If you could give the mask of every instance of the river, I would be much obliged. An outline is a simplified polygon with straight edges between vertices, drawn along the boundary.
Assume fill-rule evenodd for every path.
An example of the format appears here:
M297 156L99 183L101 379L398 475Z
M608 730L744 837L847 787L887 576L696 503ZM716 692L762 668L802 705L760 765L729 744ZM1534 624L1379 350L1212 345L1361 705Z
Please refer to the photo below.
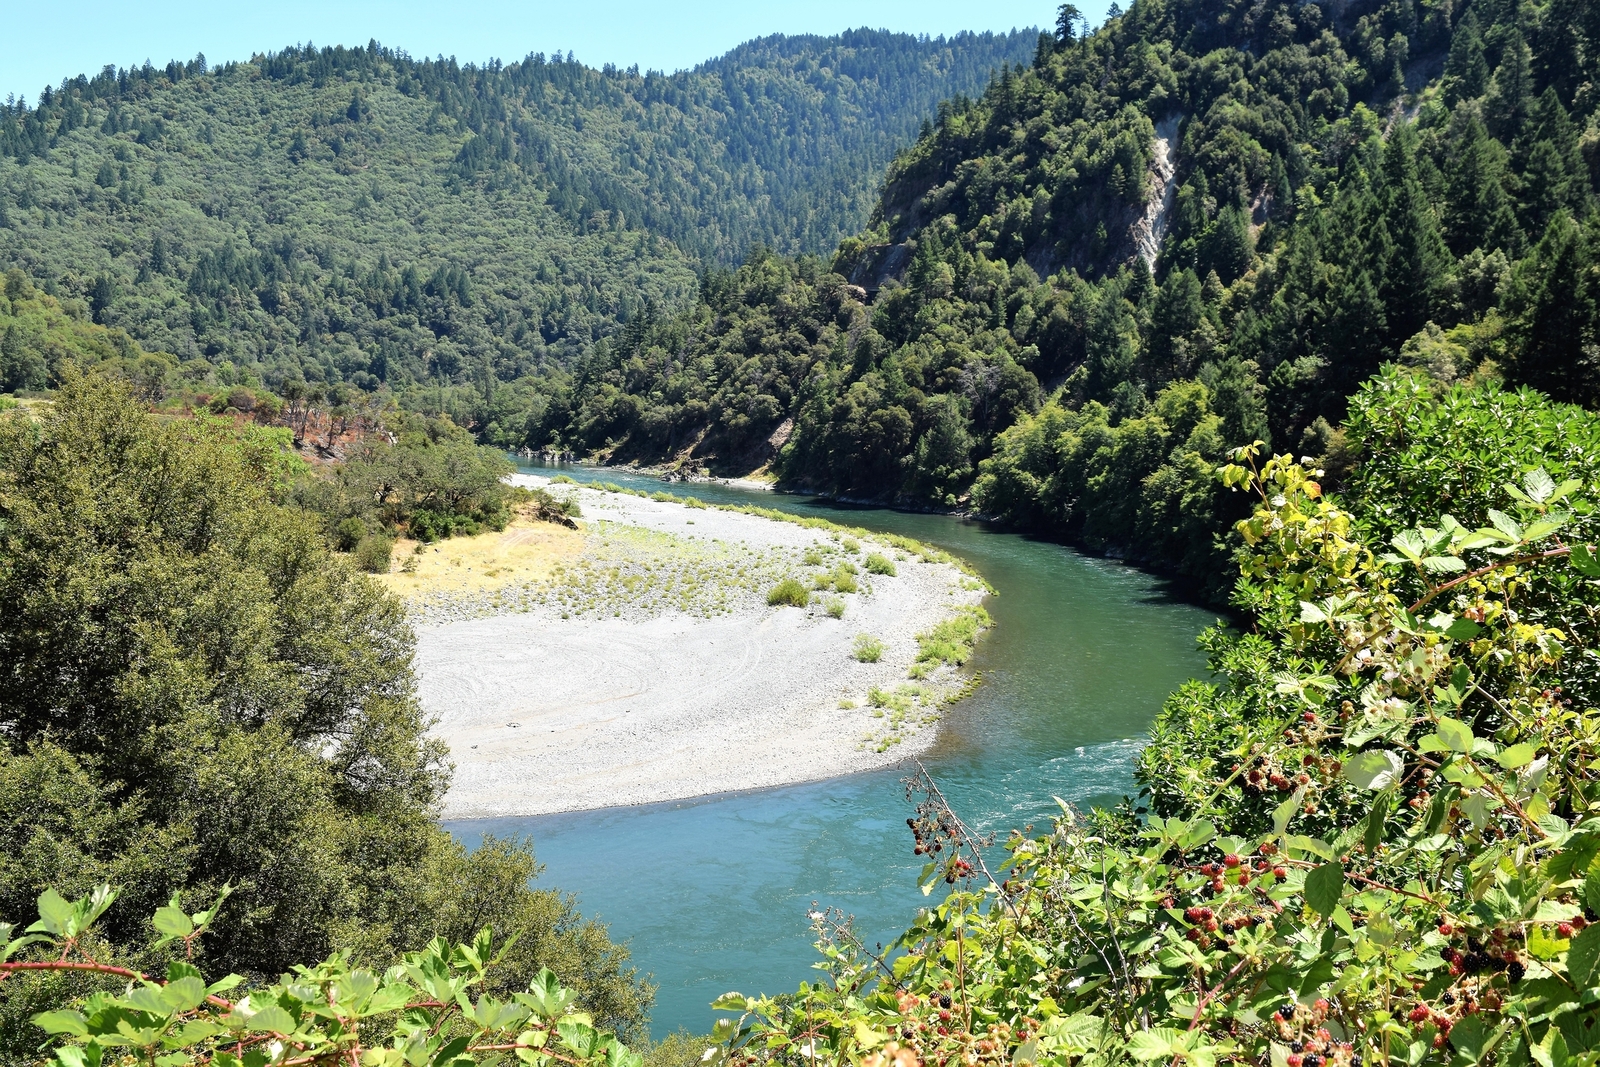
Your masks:
M679 1028L706 1033L714 1017L707 1004L723 992L778 993L810 978L816 957L806 916L813 902L850 912L868 941L889 941L927 904L914 882L921 863L911 855L902 767L799 786L656 805L539 817L449 823L448 828L471 847L485 834L531 834L544 871L538 883L577 893L582 911L609 924L612 938L627 942L640 969L659 983L651 1029L658 1038ZM612 470L566 466L569 477L697 496L709 502L747 502L912 537L947 549L971 562L999 592L986 603L997 625L982 638L970 666L984 674L977 693L949 709L925 764L962 818L979 829L999 831L1045 821L1056 808L1053 797L1080 804L1112 802L1130 790L1132 765L1148 724L1170 690L1206 671L1194 639L1216 616L1166 596L1158 579L1129 567L955 517L836 505L802 496L745 491L714 484L673 485Z

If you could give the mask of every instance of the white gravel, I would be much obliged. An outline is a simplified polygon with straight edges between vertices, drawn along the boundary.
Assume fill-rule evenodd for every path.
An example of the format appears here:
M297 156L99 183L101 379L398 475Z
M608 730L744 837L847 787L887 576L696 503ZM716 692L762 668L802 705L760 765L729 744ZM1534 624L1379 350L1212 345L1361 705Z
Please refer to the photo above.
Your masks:
M868 705L869 689L890 691L907 685L907 673L917 653L916 635L984 596L979 586L950 564L924 562L862 538L860 554L837 555L839 543L828 531L747 515L561 485L552 488L577 495L593 538L595 531L628 526L656 529L735 558L765 552L800 578L822 570L800 564L807 547L832 547L830 560L852 558L859 566L869 550L896 558L897 576L872 576L862 572L842 620L828 617L819 605L804 609L766 606L763 587L725 598L725 613L708 616L660 606L561 617L561 604L522 600L513 612L441 622L451 616L434 605L417 622L419 674L424 707L437 718L434 732L450 746L456 769L441 815L447 820L560 812L681 799L827 778L883 766L914 755L932 743L938 696L950 694L962 681L948 667L921 683L933 691L895 724L893 714ZM851 654L857 634L868 633L884 643L879 663L860 663ZM525 484L545 484L544 478L518 476Z

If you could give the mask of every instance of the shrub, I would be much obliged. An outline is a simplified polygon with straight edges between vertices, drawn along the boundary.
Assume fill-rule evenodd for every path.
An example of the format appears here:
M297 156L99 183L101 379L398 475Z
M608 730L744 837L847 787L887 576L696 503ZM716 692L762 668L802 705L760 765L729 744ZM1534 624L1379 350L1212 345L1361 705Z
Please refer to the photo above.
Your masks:
M377 534L364 537L354 548L354 557L357 567L366 572L376 574L389 573L393 541L385 535Z
M856 635L853 647L853 656L858 662L869 663L878 662L881 658L884 648L883 641L865 633Z
M825 562L825 558L821 551L815 547L811 547L806 550L803 557L803 564L807 566L822 566Z
M897 572L894 562L882 554L876 553L871 553L866 556L865 566L868 573L878 575L895 576Z
M908 797L921 797L910 822L925 893L943 882L951 892L896 941L894 972L876 980L879 957L817 923L832 982L805 987L794 999L718 1001L747 1015L724 1026L754 1049L785 1050L804 1040L815 1062L950 1064L987 1034L1000 1064L1365 1065L1574 1067L1589 1060L1600 1013L1600 924L1590 920L1600 896L1600 787L1592 773L1600 747L1592 701L1574 702L1596 635L1586 603L1600 568L1584 477L1559 480L1540 466L1497 484L1496 500L1450 499L1463 524L1449 514L1380 534L1322 493L1321 476L1283 455L1258 464L1257 446L1239 449L1221 480L1258 498L1255 514L1239 523L1237 604L1251 615L1246 634L1218 625L1201 639L1217 679L1185 683L1167 702L1136 765L1142 803L1084 816L1067 806L1043 835L1013 832L1004 869L983 850L924 773L908 780ZM950 1026L905 1027L933 999L949 1004ZM959 644L980 618L974 611L940 626L939 640ZM1469 466L1436 458L1425 477L1455 479ZM866 1035L896 1034L907 1042L866 1054ZM756 1065L789 1064L781 1052L756 1052ZM1392 515L1397 493L1363 503ZM873 705L892 709L894 695L872 691Z
M937 624L930 632L918 635L919 650L916 662L932 666L943 663L958 667L969 658L978 634L993 622L983 607L970 606L964 608L956 615Z
M550 484L570 484L574 485L578 484L570 476L563 474L558 474L550 479Z
M336 538L339 550L343 552L351 552L367 535L368 531L365 523L358 518L352 517L344 520L337 525Z
M831 597L826 601L825 610L829 617L836 619L842 618L846 609L846 605L843 599L838 597Z
M469 943L452 946L441 936L392 967L375 972L352 963L350 952L333 954L320 964L309 961L273 986L255 985L248 997L219 997L246 981L235 974L207 987L198 968L187 962L170 962L163 978L132 971L107 958L100 936L83 937L119 896L103 883L86 898L69 902L51 889L39 898L40 921L28 928L35 933L0 948L0 980L31 972L130 978L123 986L95 992L81 1012L69 1000L54 1011L34 1015L34 1025L50 1035L55 1054L44 1061L59 1065L158 1062L224 1064L241 1062L226 1049L238 1049L250 1025L279 1037L274 1055L303 1063L336 1062L397 1063L409 1055L418 1062L493 1063L496 1049L519 1044L543 1049L540 1059L578 1067L642 1067L641 1057L595 1026L593 1016L580 1010L577 990L564 988L550 968L540 968L525 992L501 990L495 969L512 945L503 937L499 945L485 926ZM161 945L175 942L186 957L209 929L224 901L192 916L179 908L177 895L151 921ZM654 1060L667 1067L683 1063L693 1040L686 1035ZM44 942L53 952L33 951L27 960L8 959L31 942ZM260 1007L246 1017L243 1003L252 999ZM440 990L456 990L455 997L441 997ZM8 938L13 924L0 924Z
M855 576L855 568L846 563L836 567L831 577L831 585L838 593L854 593L858 591L858 586Z
M860 551L860 544L853 538L845 537L842 542L842 547L845 551L853 554Z
M810 594L803 584L792 578L786 578L773 587L768 594L767 601L770 606L787 606L803 608L809 604Z

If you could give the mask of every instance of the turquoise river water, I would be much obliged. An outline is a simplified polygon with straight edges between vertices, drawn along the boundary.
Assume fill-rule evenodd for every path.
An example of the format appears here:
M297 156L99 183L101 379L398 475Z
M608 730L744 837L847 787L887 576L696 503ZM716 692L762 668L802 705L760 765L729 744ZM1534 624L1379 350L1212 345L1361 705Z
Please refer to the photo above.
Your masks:
M613 938L629 943L635 963L659 985L651 1026L657 1038L681 1027L706 1033L714 1019L708 1003L723 992L778 993L810 977L816 957L806 915L814 901L850 912L869 941L890 941L927 902L915 885L916 863L904 821L908 813L900 767L811 784L656 805L539 817L450 823L448 828L471 847L484 833L531 835L544 870L539 883L577 893L582 911L607 923ZM1049 819L1056 797L1082 804L1113 801L1130 790L1132 762L1152 717L1172 688L1206 670L1194 638L1216 616L1165 596L1158 580L1133 568L954 517L835 505L802 496L744 491L717 485L664 486L655 479L594 468L566 467L569 476L697 496L710 502L749 502L923 540L968 559L999 592L986 603L997 625L982 638L971 665L984 675L977 693L949 709L925 764L962 818L979 828L999 831Z

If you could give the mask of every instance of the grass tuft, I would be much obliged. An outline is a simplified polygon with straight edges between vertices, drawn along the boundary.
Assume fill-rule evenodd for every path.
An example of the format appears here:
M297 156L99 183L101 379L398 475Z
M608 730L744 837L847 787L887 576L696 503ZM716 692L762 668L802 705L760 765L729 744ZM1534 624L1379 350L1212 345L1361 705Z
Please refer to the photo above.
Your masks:
M768 593L767 602L769 606L787 606L803 608L810 603L810 593L800 582L792 578L786 578L773 587Z
M865 633L856 635L852 651L855 659L860 662L867 663L874 663L880 660L885 649L882 641Z

